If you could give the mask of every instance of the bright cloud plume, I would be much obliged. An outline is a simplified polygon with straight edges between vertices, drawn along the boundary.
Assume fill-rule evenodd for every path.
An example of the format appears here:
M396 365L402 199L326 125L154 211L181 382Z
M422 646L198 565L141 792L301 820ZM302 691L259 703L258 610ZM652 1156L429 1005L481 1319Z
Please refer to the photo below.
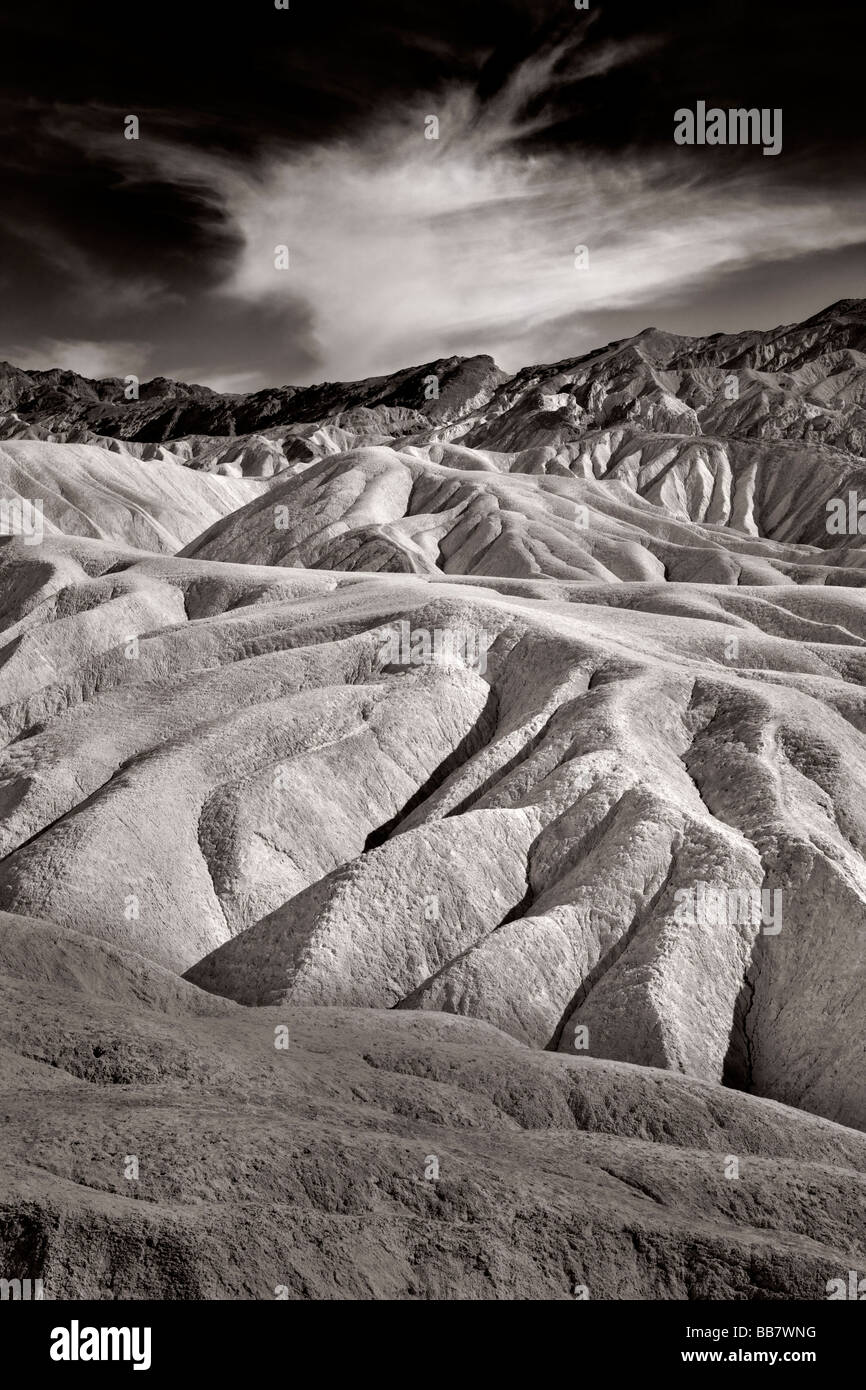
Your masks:
M639 41L582 57L560 46L524 61L496 95L483 101L468 87L456 87L398 111L375 114L367 125L326 143L272 153L256 166L168 145L136 150L139 171L152 159L161 175L183 185L230 223L239 249L215 293L236 305L308 307L317 379L362 377L451 353L490 352L508 369L582 349L581 319L647 305L747 267L843 248L862 240L864 197L768 183L766 163L756 151L755 169L720 160L716 179L672 141L669 153L604 155L532 142L552 121L545 99L558 84L596 76L640 54ZM275 247L289 247L289 270L275 267ZM574 264L577 246L588 247L588 268ZM438 120L438 139L424 138L432 115Z
M546 322L608 310L649 305L662 296L742 267L851 245L862 239L864 200L795 192L775 205L757 171L708 184L674 147L668 159L527 152L515 142L529 125L519 115L530 90L527 73L487 109L459 91L358 133L358 138L275 159L255 175L225 166L217 175L226 208L242 236L243 248L225 292L255 301L299 293L311 306L320 355L330 375L347 379L458 351L490 351L510 369L524 363L529 345L544 345ZM274 247L289 246L289 271L274 269ZM427 115L437 115L440 139L423 138ZM588 269L576 269L575 247L588 247Z

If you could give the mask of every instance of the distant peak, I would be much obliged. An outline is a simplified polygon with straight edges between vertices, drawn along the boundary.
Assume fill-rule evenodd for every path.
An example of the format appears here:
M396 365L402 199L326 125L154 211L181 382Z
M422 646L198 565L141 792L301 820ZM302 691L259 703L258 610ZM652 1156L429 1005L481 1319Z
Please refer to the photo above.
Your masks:
M819 311L804 322L811 323L829 318L839 317L843 315L858 314L866 316L866 299L858 298L846 298L838 300Z

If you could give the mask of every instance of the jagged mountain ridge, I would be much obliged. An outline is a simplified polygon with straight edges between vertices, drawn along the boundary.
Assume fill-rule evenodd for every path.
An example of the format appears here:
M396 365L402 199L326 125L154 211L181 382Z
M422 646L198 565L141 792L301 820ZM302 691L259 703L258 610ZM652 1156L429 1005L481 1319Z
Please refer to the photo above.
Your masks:
M80 437L83 433L143 443L158 443L191 435L220 436L244 435L287 425L307 425L332 420L354 410L380 407L387 412L406 412L415 426L454 419L491 394L493 388L507 377L488 356L441 359L384 376L353 383L325 383L308 387L282 386L247 394L221 394L205 386L185 384L160 377L139 384L137 400L126 400L124 378L90 380L68 370L26 371L0 362L0 410L7 416L3 429L18 427L51 433L57 442L94 442ZM435 375L439 394L425 396L425 382Z
M245 396L232 396L159 378L141 385L140 401L125 401L120 379L91 382L66 371L28 372L0 366L0 436L95 444L152 463L170 463L238 478L289 476L356 449L394 447L437 465L444 461L467 472L549 475L621 484L666 516L755 538L834 551L826 563L851 575L843 581L858 583L862 559L857 538L840 541L826 529L826 502L866 483L866 300L842 300L803 322L768 330L687 338L652 328L581 356L507 375L489 357L449 358L362 382L271 389ZM311 563L391 568L393 558L370 555L366 536L360 536L348 562L332 554ZM656 558L605 567L619 577L655 577L668 560L649 544ZM594 560L567 559L566 577L599 576ZM801 556L765 556L773 581ZM716 562L705 572L691 565L687 576L730 583ZM399 544L398 568L416 567ZM275 563L273 554L249 556L260 563ZM245 558L216 549L211 558ZM536 555L524 572L535 573Z
M221 438L259 434L287 427L300 431L334 428L357 411L372 413L362 424L384 436L374 442L423 435L426 441L461 438L469 446L502 447L502 441L544 442L544 434L564 442L580 431L627 423L672 433L810 439L862 453L866 388L866 300L838 301L802 323L765 330L689 338L652 328L577 357L506 374L487 356L442 359L359 382L271 388L245 395L227 394L159 377L140 385L138 401L126 401L121 378L90 380L65 370L27 371L0 362L0 433L6 437L29 430L60 442L94 442L91 434L149 445L198 436ZM730 376L739 376L735 400L724 394ZM429 397L429 378L438 378L438 396ZM197 451L193 444L185 461L195 462Z

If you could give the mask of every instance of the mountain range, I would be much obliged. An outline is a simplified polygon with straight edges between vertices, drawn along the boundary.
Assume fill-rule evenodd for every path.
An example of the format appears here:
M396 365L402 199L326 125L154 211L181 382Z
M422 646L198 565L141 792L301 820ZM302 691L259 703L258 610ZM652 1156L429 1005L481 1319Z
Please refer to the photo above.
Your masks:
M4 1267L44 1281L54 1297L363 1297L824 1298L828 1282L864 1265L866 909L866 545L827 526L833 501L866 494L866 301L842 300L803 322L768 331L686 338L651 329L578 358L504 374L489 357L448 358L369 381L226 395L157 378L126 400L127 382L0 367L0 505L37 508L43 530L0 539L0 1084L6 1109L0 1227Z

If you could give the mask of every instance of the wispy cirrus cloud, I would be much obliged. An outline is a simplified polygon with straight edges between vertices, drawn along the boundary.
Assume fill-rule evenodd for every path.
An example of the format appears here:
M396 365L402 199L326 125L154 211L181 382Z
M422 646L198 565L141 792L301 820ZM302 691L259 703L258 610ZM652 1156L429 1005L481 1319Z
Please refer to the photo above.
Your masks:
M565 105L579 110L582 89L645 59L660 40L641 38L585 45L591 24L517 62L492 92L465 80L412 100L381 102L338 134L295 145L273 139L256 158L191 148L174 122L145 123L138 143L97 132L76 113L56 112L54 133L114 166L124 189L160 185L180 192L205 226L219 229L204 286L186 300L144 266L112 295L112 277L71 253L69 276L81 299L96 292L121 346L142 341L141 323L160 324L151 356L156 371L243 390L275 382L362 377L452 353L490 352L507 368L582 351L631 310L654 320L656 306L761 274L768 269L843 252L861 242L866 200L863 183L832 187L803 175L804 154L786 151L769 178L765 161L716 157L673 145L611 150L553 138ZM275 250L286 245L290 268L277 268ZM575 266L577 246L587 247L588 266ZM432 116L438 124L437 139L426 138Z
M453 352L490 351L507 367L573 351L582 317L646 306L745 269L854 245L862 239L866 196L842 190L811 192L807 184L768 184L764 170L720 162L714 177L672 143L669 153L604 154L528 146L524 137L542 130L548 117L543 104L526 114L549 90L565 57L561 49L522 64L496 98L483 105L472 91L457 88L372 122L352 136L300 152L277 153L256 171L224 163L211 172L223 206L240 236L240 250L223 292L253 302L277 302L283 293L302 295L310 306L318 353L330 376L350 378ZM274 247L289 246L290 271L274 269ZM439 121L439 140L424 139L425 116ZM575 268L576 246L588 247L588 269ZM573 317L570 342L564 321Z

